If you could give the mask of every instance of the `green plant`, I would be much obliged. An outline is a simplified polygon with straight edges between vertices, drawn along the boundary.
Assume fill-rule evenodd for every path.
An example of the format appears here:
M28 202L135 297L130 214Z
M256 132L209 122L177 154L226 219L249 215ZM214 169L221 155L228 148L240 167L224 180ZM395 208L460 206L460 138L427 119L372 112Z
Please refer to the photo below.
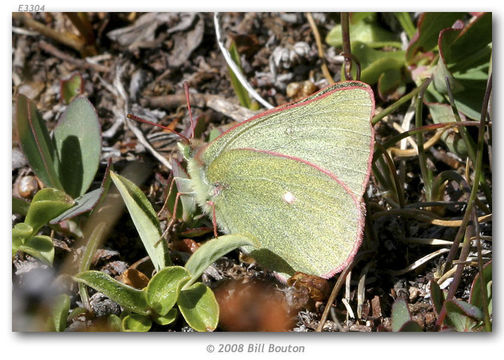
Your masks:
M411 317L406 300L399 297L394 303L392 309L392 331L397 332L420 332L423 330L418 323L411 319Z
M361 80L371 85L377 84L378 94L383 100L399 99L405 92L407 82L405 52L400 50L401 46L397 36L385 29L377 23L377 13L351 13L349 23L351 47L350 47L353 57L358 61L361 72L360 79ZM343 46L342 25L338 24L329 32L326 38L326 42L330 45L338 48ZM406 24L409 14L401 13L400 17ZM352 66L352 75L355 80L357 73L357 66ZM342 80L346 78L342 70Z
M490 317L492 314L492 263L490 262L483 267L483 272L478 274L473 281L471 288L469 303L455 298L446 301L446 294L440 289L438 283L432 280L430 284L431 300L436 313L439 315L445 305L447 315L443 323L443 327L452 328L459 332L476 331L491 331Z
M84 94L84 81L81 74L77 73L74 73L66 79L62 80L60 88L60 95L62 100L64 104L69 104L75 97Z
M38 177L48 188L40 190L29 205L13 200L18 206L26 211L26 217L23 223L16 224L13 230L13 255L18 251L24 251L48 263L52 264L54 252L51 238L45 235L37 235L42 226L60 222L90 210L96 203L103 192L104 187L85 193L94 179L98 168L101 148L101 130L95 110L85 97L77 97L71 102L60 118L51 136L35 105L21 93L16 100L16 123L21 146L30 166Z
M46 126L35 105L23 95L19 94L17 99L16 110L16 123L22 149L31 167L38 177L46 186L55 188L64 191L69 195L75 198L83 195L91 184L98 168L101 150L101 131L95 109L85 97L77 97L70 103L60 118L50 137Z
M24 222L16 224L12 231L12 257L19 251L25 252L51 265L54 258L54 248L52 240L48 235L38 235L39 230L50 222L54 218L73 206L74 202L70 197L63 192L56 189L46 188L37 192L30 205Z
M121 327L122 331L148 331L153 321L160 325L170 325L175 319L179 310L187 324L197 331L212 331L217 327L219 315L219 307L211 289L202 283L197 281L205 269L217 259L228 252L242 246L253 245L248 237L240 235L227 235L209 241L200 247L189 259L185 266L167 266L155 274L144 289L138 290L122 283L99 271L88 271L77 274L74 279L103 293L123 307L125 311L122 318ZM174 308L176 304L178 309Z
M162 238L159 223L151 204L141 190L131 181L113 172L110 172L112 180L121 195L143 243L157 272L150 280L146 288L139 290L124 284L99 271L84 271L76 275L74 279L103 293L123 307L126 311L122 314L121 327L122 331L149 331L153 321L160 325L168 325L176 319L177 311L174 307L176 305L188 324L197 331L212 331L217 327L219 309L212 291L205 285L197 281L205 269L223 255L239 247L246 246L254 246L253 242L249 237L242 235L233 235L223 236L205 243L189 258L184 267L172 265L166 245Z

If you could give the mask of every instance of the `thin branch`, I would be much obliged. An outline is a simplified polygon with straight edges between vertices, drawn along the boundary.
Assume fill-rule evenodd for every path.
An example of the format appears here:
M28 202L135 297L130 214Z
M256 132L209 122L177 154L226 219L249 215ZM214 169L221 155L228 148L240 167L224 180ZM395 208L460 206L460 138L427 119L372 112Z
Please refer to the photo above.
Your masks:
M321 69L324 76L329 83L333 85L334 81L329 71L325 60L322 43L319 31L311 13L307 12L306 15L307 18L313 33L316 42L318 53L318 55L322 62Z
M82 54L85 50L85 42L80 39L73 37L61 32L56 31L37 21L32 18L30 14L24 13L13 13L12 17L21 21L25 25L41 34L76 50Z
M78 59L58 49L54 45L50 44L43 40L38 43L41 49L58 58L74 65L86 69L92 69L98 72L109 72L110 70L108 67L88 61L82 59Z

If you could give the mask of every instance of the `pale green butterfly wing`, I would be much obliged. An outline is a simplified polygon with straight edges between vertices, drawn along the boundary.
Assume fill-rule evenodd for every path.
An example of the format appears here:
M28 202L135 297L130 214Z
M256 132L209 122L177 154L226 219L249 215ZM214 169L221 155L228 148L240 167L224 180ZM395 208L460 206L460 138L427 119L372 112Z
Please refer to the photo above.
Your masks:
M222 153L231 149L246 148L276 152L289 156L297 157L329 171L346 184L356 196L361 196L366 186L370 171L370 161L373 142L373 137L370 119L374 111L374 99L372 91L367 84L355 81L338 83L296 103L284 105L261 114L235 126L221 135L200 152L203 164L210 164Z
M333 85L301 101L270 110L235 126L201 149L189 160L188 168L198 204L212 217L214 209L217 224L227 233L247 233L257 239L263 248L251 254L262 264L274 270L286 273L297 271L328 277L341 270L354 256L361 242L364 222L361 201L369 177L374 137L370 121L374 108L374 96L369 86L359 82L345 82ZM187 146L181 147L188 158L189 150Z
M250 253L263 266L284 273L291 274L296 271L328 277L341 270L353 256L358 248L362 234L363 216L359 202L346 186L338 181L333 175L301 160L249 149L237 149L224 152L211 163L207 170L208 181L220 185L220 193L213 198L217 222L226 232L233 233L252 234L259 242L263 249Z

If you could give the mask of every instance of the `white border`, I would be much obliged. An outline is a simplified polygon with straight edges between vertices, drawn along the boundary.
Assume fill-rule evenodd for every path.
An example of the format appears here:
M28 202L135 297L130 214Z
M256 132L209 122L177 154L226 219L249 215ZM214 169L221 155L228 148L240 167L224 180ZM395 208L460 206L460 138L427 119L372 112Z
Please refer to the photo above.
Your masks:
M303 345L307 348L304 354L275 354L274 358L308 358L357 359L394 358L423 359L448 355L452 358L474 358L487 357L503 343L499 314L501 308L502 288L499 281L502 267L498 260L494 263L497 269L494 274L494 310L496 314L493 334L443 334L439 333L421 334L272 334L136 334L19 334L11 332L11 275L12 271L10 257L10 178L4 175L1 184L3 204L7 204L1 222L3 238L2 243L1 301L0 306L2 325L3 355L20 357L24 359L85 359L94 358L135 359L174 358L193 355L211 359L232 358L254 359L273 358L272 354L208 354L205 347L209 344L230 343L275 343L279 345ZM264 0L244 1L201 1L181 2L146 0L116 4L111 1L87 0L79 3L62 0L30 0L32 1L2 2L2 35L1 78L0 87L4 104L1 137L1 169L6 175L11 167L11 125L12 113L11 90L11 12L16 11L19 4L46 4L46 11L202 11L343 11L458 11L462 10L481 11L493 11L494 33L494 75L494 93L501 95L499 63L501 52L502 13L491 0L444 2L429 0L402 2L385 1L375 2L368 1L352 2L335 1L327 2L288 1L282 4ZM494 140L494 196L495 214L500 217L501 192L497 187L502 183L499 142ZM503 126L499 124L499 102L494 102L494 139L502 139ZM495 219L494 238L494 250L499 248L500 232L499 219ZM494 258L499 259L495 250Z

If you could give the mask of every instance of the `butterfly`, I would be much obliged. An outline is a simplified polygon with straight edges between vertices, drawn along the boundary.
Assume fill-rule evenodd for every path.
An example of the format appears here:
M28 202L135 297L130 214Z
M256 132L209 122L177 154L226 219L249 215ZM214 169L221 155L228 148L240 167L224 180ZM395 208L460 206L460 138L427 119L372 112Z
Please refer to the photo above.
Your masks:
M374 134L370 119L374 113L374 95L369 85L355 80L333 84L304 99L266 111L232 127L211 142L196 149L187 142L179 142L179 148L186 160L192 193L201 209L213 219L215 226L225 233L241 234L250 238L258 246L243 249L264 267L286 274L292 274L297 271L328 278L341 271L353 259L362 241L365 213L362 199L370 175L374 140Z

